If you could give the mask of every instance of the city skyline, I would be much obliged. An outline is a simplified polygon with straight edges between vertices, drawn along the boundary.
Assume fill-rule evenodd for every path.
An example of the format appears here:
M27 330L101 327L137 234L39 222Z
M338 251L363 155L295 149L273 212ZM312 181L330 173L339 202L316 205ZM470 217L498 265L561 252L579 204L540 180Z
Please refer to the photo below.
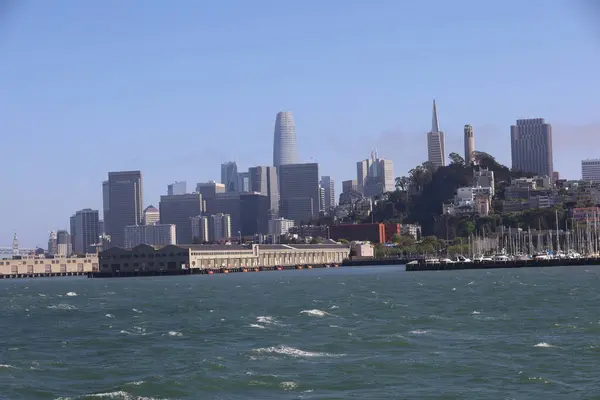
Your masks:
M426 159L424 135L429 129L431 99L435 97L440 105L447 152L463 153L463 126L471 123L477 136L476 150L488 152L505 165L510 165L510 126L517 118L542 117L553 125L554 167L565 178L579 178L582 158L597 158L598 130L595 72L600 64L600 52L591 30L586 29L584 11L555 2L506 3L485 7L438 4L433 11L424 5L385 4L374 19L374 11L362 3L344 10L341 16L336 0L325 5L306 4L294 14L292 4L276 9L238 4L245 17L234 16L237 28L229 34L217 22L230 15L223 5L200 7L184 0L180 10L167 10L165 5L149 5L142 30L128 18L112 21L112 7L74 5L67 10L41 3L12 10L1 45L8 61L0 66L4 97L0 101L0 131L10 133L9 144L21 151L5 152L5 162L12 167L2 177L6 210L0 214L0 245L7 246L16 231L24 247L45 244L50 230L68 229L68 219L75 211L87 208L102 210L102 195L98 186L108 171L141 170L144 176L144 205L156 204L174 179L195 183L218 179L222 160L236 160L240 170L272 163L273 115L282 108L293 112L298 136L298 162L318 161L320 174L333 177L339 194L342 180L355 179L355 163L364 157L365 148L385 149L398 177ZM40 165L52 165L53 170L69 170L69 183L77 194L53 190L56 182L46 179ZM41 192L57 193L43 199L29 195L25 183L34 183ZM460 31L446 29L449 21L466 18L471 22ZM548 54L566 52L570 55L556 63L541 64ZM178 30L170 29L160 22L165 12L171 12ZM43 71L38 70L39 55L53 54ZM118 9L135 19L135 6L123 5ZM276 23L260 29L254 23L265 18ZM334 33L329 22L334 15L341 21ZM189 51L191 46L203 46L202 57ZM300 34L307 20L315 29ZM101 38L93 48L85 45L93 38ZM443 68L432 56L444 57ZM420 38L416 41L402 41L408 35ZM534 18L542 5L544 18ZM36 94L23 88L44 88ZM32 142L45 151L30 150ZM49 213L27 213L50 208ZM27 152L37 154L33 163ZM111 23L117 30L105 32ZM576 43L565 49L563 42ZM209 36L211 42L197 40ZM130 39L122 43L125 32Z

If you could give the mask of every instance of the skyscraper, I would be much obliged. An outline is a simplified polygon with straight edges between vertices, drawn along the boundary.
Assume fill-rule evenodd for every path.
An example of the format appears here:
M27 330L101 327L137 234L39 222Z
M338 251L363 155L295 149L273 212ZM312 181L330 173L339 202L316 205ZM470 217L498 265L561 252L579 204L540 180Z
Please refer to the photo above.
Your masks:
M284 218L300 222L307 223L318 216L319 206L319 186L318 163L306 163L304 164L292 164L282 165L278 168L280 187L281 213Z
M221 183L225 185L226 192L238 192L238 173L237 166L236 162L227 162L221 164Z
M291 112L279 112L276 117L274 133L273 161L273 165L277 167L288 164L296 164L298 159L297 150L297 145L295 127Z
M581 161L582 180L589 182L596 182L594 183L600 182L600 159L587 159Z
M335 189L334 180L329 176L321 176L321 186L325 192L323 208L326 213L329 213L330 209L335 206Z
M512 168L523 172L552 177L553 171L552 132L551 125L546 123L543 118L537 118L533 119L523 119L517 120L517 124L511 126L511 146Z
M445 153L445 140L444 133L438 129L439 127L436 103L434 99L433 104L432 126L431 131L427 133L428 161L435 167L446 166Z
M193 240L192 228L190 219L203 213L203 204L202 195L198 193L168 196L161 196L159 206L160 220L161 224L175 224L177 244L191 244Z
M71 218L71 236L73 252L77 254L94 253L95 251L95 246L99 241L100 230L99 227L99 214L98 210L84 209L76 212Z
M123 247L125 243L124 231L126 226L137 225L141 224L143 211L142 180L142 175L140 171L121 171L119 172L109 172L107 185L103 184L103 189L107 191L104 197L105 217L105 229L107 234L111 236L110 247ZM108 211L105 210L108 205Z
M468 165L473 161L475 148L474 135L474 131L472 125L464 125L464 147L465 151L464 158L466 165Z
M257 192L268 196L269 200L269 213L271 218L277 217L279 212L279 187L277 169L271 166L258 166L249 168L248 172L249 174L249 192Z
M372 158L370 158L357 162L357 190L362 194L364 194L364 186L370 171L372 162Z
M175 183L169 184L167 189L168 195L175 195L186 194L187 192L187 185L186 181L176 181Z
M357 163L357 174L358 190L366 197L372 197L395 189L395 179L393 171L393 164L391 160L379 158L376 151L372 151L370 158Z

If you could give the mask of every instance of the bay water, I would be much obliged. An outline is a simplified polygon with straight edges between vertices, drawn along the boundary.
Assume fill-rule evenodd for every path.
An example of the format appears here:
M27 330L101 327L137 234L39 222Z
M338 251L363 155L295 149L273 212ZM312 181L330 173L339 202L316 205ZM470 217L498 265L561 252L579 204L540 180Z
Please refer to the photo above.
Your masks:
M0 399L341 399L591 399L600 397L600 267L577 267L421 272L407 273L401 267L387 266L170 277L107 279L63 278L0 281Z

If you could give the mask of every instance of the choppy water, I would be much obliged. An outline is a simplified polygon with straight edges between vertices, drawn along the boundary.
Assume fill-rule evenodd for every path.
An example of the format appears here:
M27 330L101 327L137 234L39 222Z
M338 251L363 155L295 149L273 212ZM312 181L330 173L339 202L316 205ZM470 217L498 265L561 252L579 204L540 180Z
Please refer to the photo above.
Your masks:
M94 398L137 399L474 399L590 399L600 394L600 267L406 273L396 267L372 267L159 278L93 280L67 279L0 281L0 399L90 399Z

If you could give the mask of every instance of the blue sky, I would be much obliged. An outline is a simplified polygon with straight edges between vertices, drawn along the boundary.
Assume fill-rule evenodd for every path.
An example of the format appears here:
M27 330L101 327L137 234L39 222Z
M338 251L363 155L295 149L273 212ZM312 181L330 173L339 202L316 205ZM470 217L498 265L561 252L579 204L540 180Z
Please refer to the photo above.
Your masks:
M273 0L83 1L75 0L0 2L0 84L0 132L2 139L0 246L10 245L13 231L19 234L23 246L45 245L49 230L67 228L69 215L80 208L101 208L101 183L110 170L141 169L144 175L144 203L157 205L169 182L186 179L190 188L200 181L219 180L221 161L236 160L240 168L271 163L274 117L280 109L294 112L301 161L319 161L321 175L332 175L338 187L342 180L355 178L355 161L366 158L373 147L382 157L392 159L398 176L426 159L426 132L430 127L432 98L438 102L440 126L447 136L447 151L462 151L462 127L467 123L474 125L477 149L489 152L505 163L510 163L509 127L517 118L543 117L554 126L554 167L568 178L579 178L581 158L599 157L600 133L599 105L600 33L594 24L600 14L593 1L557 0L452 1L342 0L277 1Z

